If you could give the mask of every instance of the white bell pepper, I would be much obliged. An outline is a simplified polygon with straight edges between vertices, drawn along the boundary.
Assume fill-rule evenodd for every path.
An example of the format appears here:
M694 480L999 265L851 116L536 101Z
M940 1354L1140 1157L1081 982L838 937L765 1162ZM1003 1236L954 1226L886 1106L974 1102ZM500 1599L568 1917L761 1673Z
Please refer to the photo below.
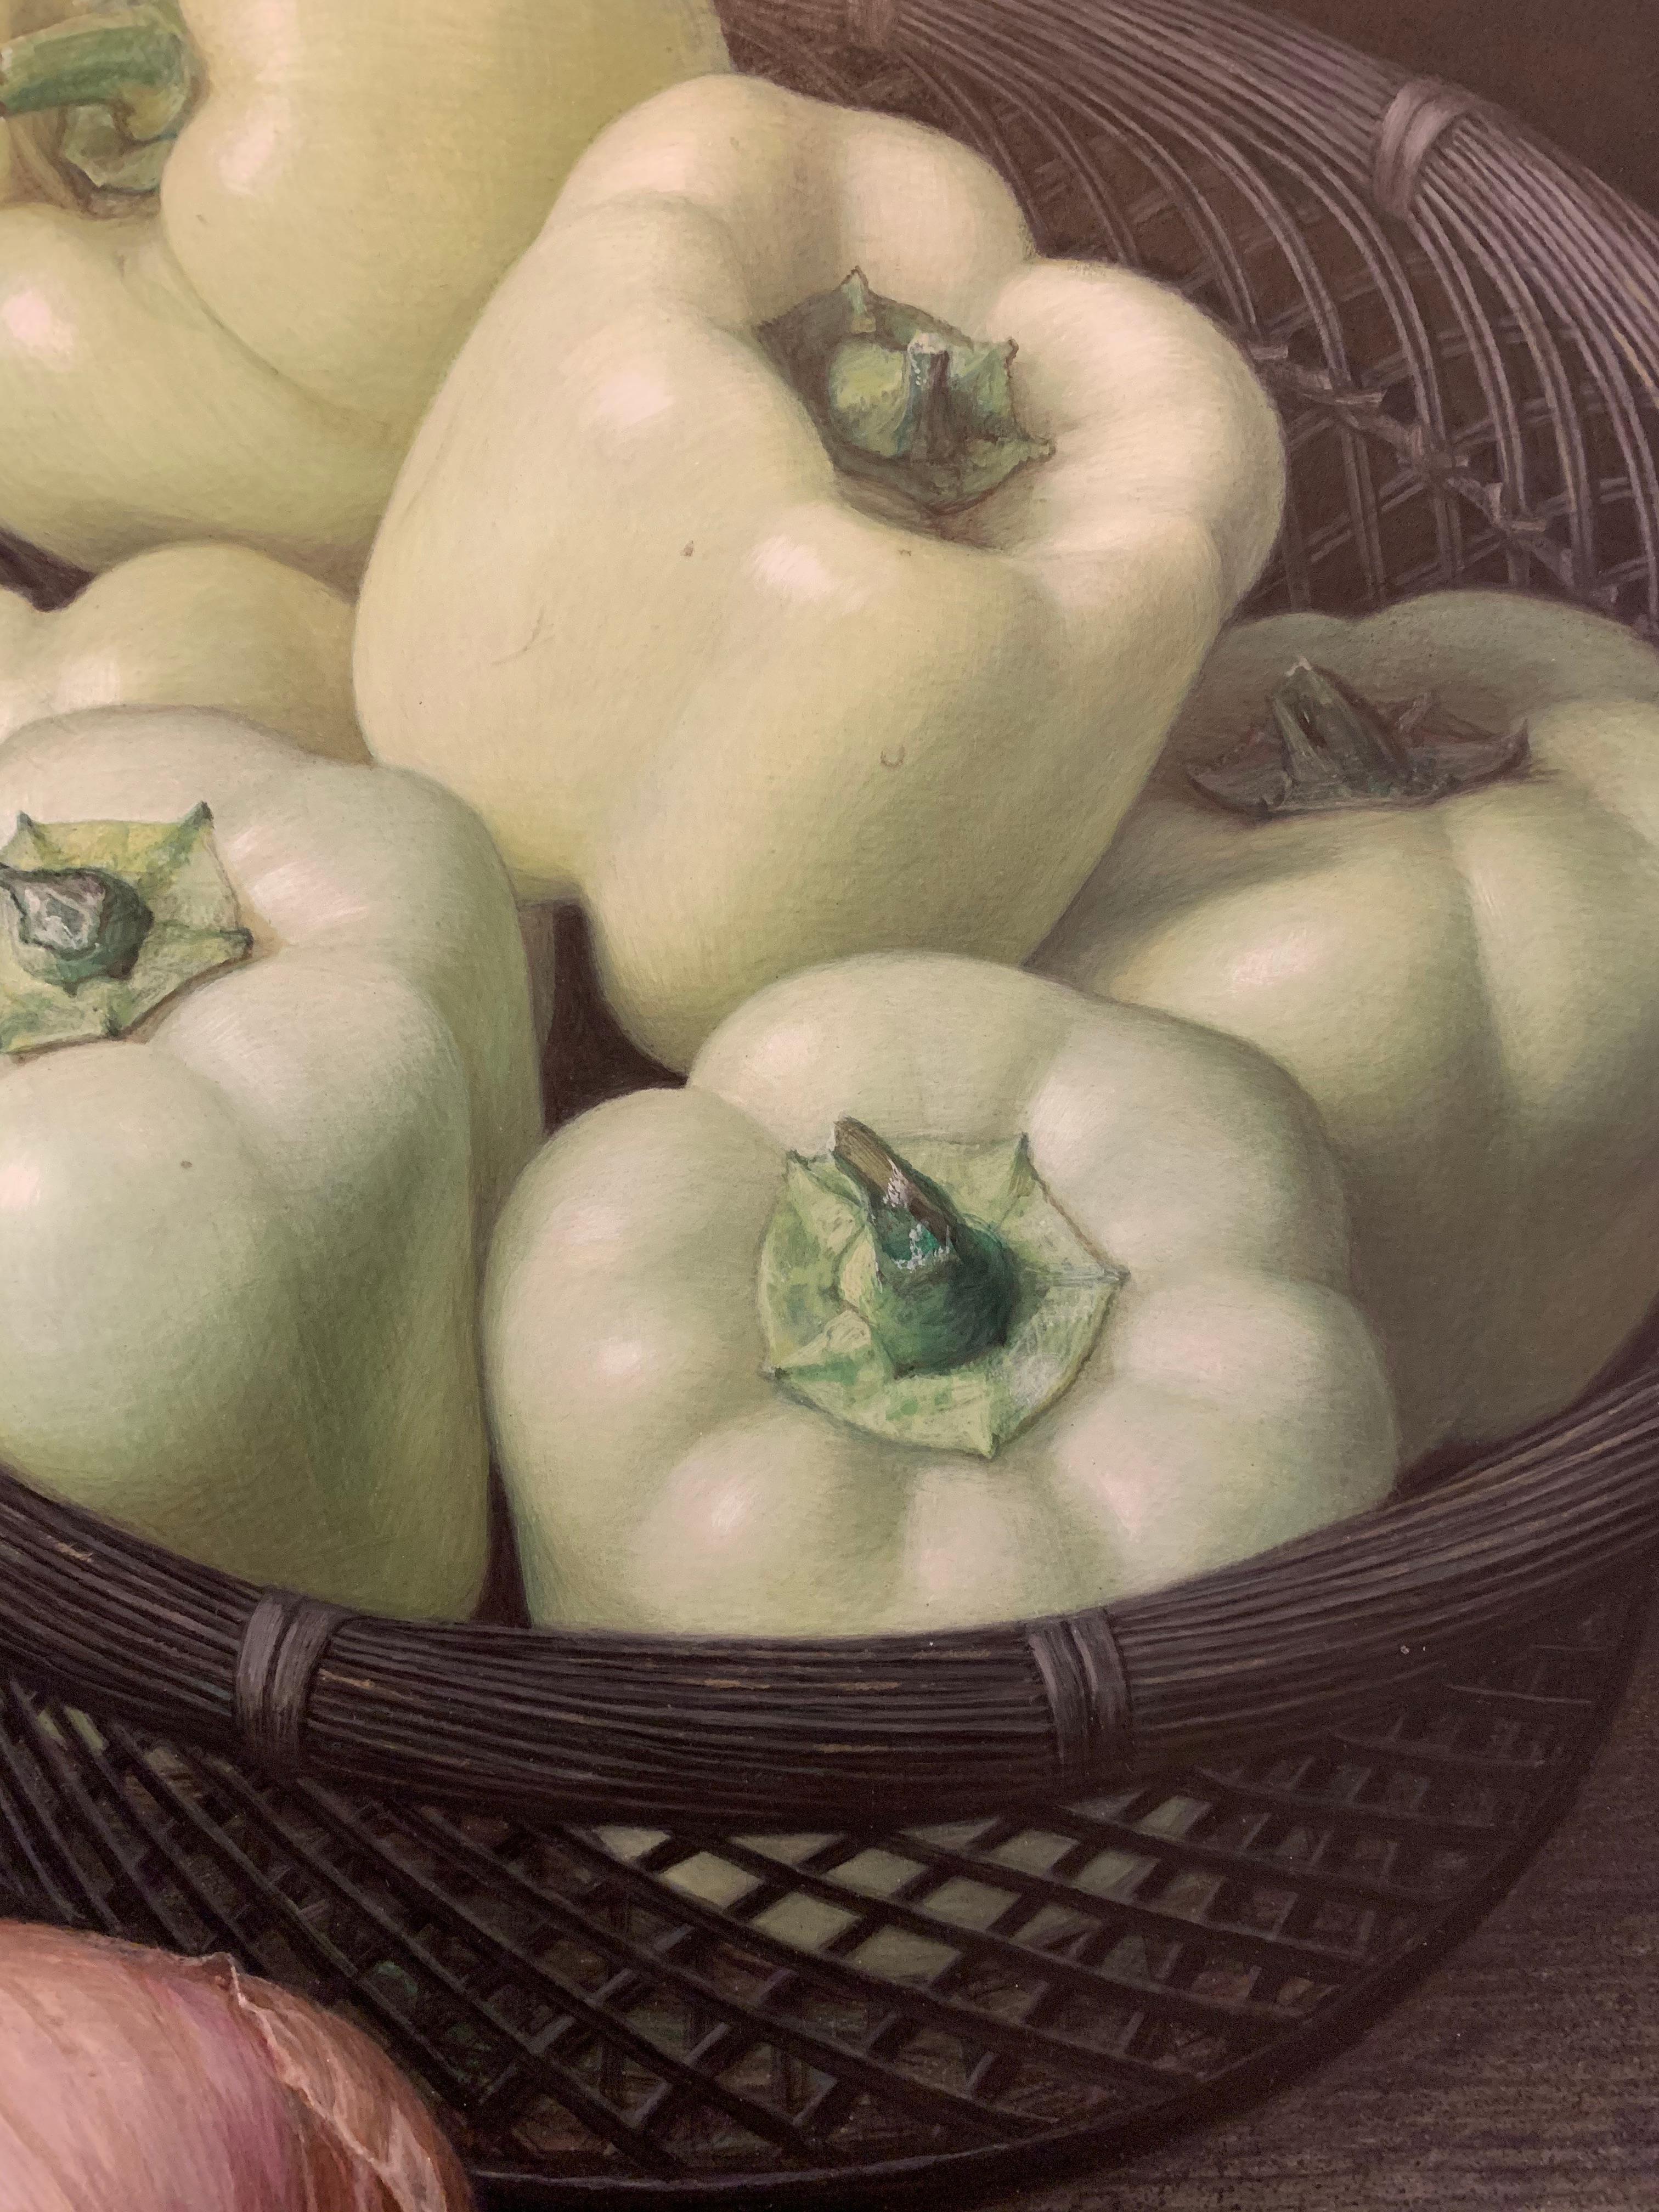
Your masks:
M322 761L225 715L157 708L97 711L33 726L1 749L0 924L0 1274L10 1287L0 1351L0 1458L31 1481L211 1565L360 1607L418 1616L464 1614L476 1600L486 1560L488 1456L473 1327L479 1255L489 1224L540 1131L527 980L509 884L480 823L422 779Z
M831 1635L929 1629L1061 1613L1172 1581L1262 1549L1380 1499L1395 1468L1395 1430L1378 1350L1351 1296L1346 1225L1334 1169L1311 1108L1280 1070L1235 1041L1136 1009L1106 1006L1016 970L940 957L866 956L778 983L738 1012L709 1040L684 1091L643 1091L595 1109L556 1135L520 1182L497 1231L486 1288L483 1346L492 1414L533 1617L542 1620L678 1632Z

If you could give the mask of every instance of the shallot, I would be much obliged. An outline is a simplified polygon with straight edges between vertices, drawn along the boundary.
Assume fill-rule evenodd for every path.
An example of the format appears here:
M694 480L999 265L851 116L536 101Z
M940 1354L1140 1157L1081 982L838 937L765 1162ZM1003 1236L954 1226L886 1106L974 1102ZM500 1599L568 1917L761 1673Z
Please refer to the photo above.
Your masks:
M362 2031L296 1995L242 1972L228 1956L187 1957L39 1925L0 1922L0 2212L464 2212L474 2201L456 2157L415 2090Z

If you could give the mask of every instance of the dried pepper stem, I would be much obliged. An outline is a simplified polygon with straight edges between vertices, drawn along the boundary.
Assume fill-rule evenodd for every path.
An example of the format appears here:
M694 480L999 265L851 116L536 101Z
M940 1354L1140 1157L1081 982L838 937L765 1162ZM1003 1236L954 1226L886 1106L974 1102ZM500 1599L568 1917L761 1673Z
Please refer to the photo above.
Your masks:
M1292 665L1269 696L1263 720L1237 745L1217 761L1188 770L1194 787L1231 811L1262 817L1423 805L1523 769L1529 755L1524 726L1500 737L1448 714L1431 695L1379 705L1333 672L1302 659Z

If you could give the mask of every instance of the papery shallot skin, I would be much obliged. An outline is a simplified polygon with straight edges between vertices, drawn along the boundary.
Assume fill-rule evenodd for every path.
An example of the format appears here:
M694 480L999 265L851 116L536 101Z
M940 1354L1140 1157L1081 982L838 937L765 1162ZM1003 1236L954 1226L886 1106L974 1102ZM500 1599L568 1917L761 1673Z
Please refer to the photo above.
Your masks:
M416 2091L362 2031L276 1985L242 1973L226 1955L189 1958L48 1926L0 1922L0 2212L464 2212L474 2201L457 2158Z

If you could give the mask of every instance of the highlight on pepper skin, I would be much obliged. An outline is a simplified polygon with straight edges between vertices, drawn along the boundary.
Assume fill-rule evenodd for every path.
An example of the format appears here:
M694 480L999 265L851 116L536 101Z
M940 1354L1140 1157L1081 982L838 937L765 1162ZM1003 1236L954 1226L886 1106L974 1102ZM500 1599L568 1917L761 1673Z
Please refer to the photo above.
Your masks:
M0 1341L0 1462L40 1487L211 1566L362 1610L461 1618L476 1605L488 1557L488 1451L472 1324L483 1256L495 1215L541 1132L529 980L511 888L483 826L447 793L417 778L328 761L226 714L157 708L93 710L32 726L0 745L0 816L17 823L0 857L0 1263L21 1294Z
M236 539L346 588L355 588L406 448L452 358L504 272L533 238L570 166L605 123L666 84L728 66L717 18L698 0L353 0L347 29L334 0L293 0L277 10L231 0L169 0L111 11L67 0L0 1L0 529L82 568L100 569L155 544L198 538Z

